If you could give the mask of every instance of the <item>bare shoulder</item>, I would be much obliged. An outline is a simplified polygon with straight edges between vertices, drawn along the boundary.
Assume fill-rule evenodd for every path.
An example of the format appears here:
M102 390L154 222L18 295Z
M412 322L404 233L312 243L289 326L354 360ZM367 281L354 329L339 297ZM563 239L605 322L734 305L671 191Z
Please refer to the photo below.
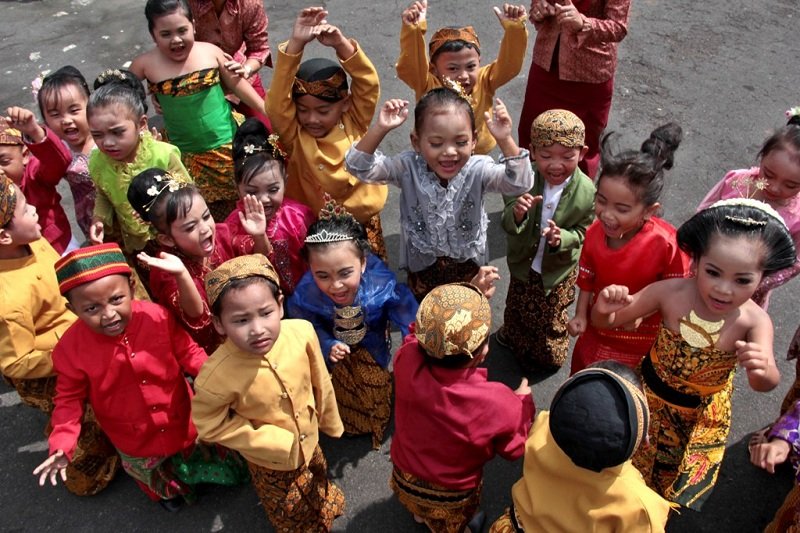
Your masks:
M767 312L752 300L749 300L740 306L740 312L741 312L739 320L741 321L743 326L752 328L762 326L772 326L771 318Z

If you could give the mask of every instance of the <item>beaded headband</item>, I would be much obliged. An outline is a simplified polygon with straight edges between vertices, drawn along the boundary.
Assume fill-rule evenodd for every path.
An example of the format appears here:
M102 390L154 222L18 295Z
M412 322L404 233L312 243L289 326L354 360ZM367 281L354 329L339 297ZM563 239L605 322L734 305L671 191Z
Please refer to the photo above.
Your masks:
M709 206L709 209L728 206L748 206L759 210L779 221L787 229L786 223L778 212L768 204L751 198L730 198L732 199L720 200ZM747 226L766 226L768 222L745 217L741 217L729 215L725 219Z
M346 75L343 70L339 70L327 79L311 81L295 78L292 91L294 95L309 95L325 99L335 99L340 100L346 97L348 93L348 89L342 85L346 82Z
M96 81L97 84L103 84L113 79L122 81L126 79L125 74L121 70L117 69L107 69L97 76Z
M327 220L339 218L349 218L355 220L355 217L342 206L336 203L328 193L323 195L324 204L318 215L318 220ZM337 232L331 232L326 229L322 229L312 235L308 235L304 242L308 244L317 244L348 241L354 240L354 236L348 234Z
M437 30L432 37L429 44L429 56L433 57L443 45L449 42L460 40L470 44L479 49L480 43L476 33L472 26L466 26L457 28L447 27Z

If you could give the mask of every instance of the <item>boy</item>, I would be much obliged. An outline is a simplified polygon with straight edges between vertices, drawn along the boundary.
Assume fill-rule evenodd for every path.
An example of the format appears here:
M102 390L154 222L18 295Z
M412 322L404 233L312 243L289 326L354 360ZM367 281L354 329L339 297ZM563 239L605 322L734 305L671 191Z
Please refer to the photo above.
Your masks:
M514 392L502 384L488 382L486 368L478 368L488 354L488 339L491 326L491 310L487 298L473 285L462 283L437 286L422 301L418 310L414 333L406 337L395 358L395 432L391 447L391 456L394 466L390 486L402 504L413 514L416 521L425 523L433 532L462 532L466 526L474 533L481 530L486 515L478 511L484 464L497 454L511 461L522 456L526 438L534 412L533 399L525 378Z
M504 324L496 335L498 343L512 350L524 371L555 371L566 361L569 346L567 310L574 300L578 263L585 234L594 217L594 184L577 166L586 153L584 125L578 117L569 111L554 109L541 114L532 123L530 148L535 170L534 187L527 193L517 198L506 197L501 225L507 234L507 260L511 276L504 315Z
M577 373L560 387L552 402L550 412L543 411L538 414L525 447L523 477L512 488L513 506L491 526L490 533L502 533L550 531L639 532L663 532L671 505L647 485L629 459L647 437L649 414L647 402L641 390L640 380L631 369L616 361L605 361Z
M197 434L190 417L191 389L183 373L195 376L208 356L178 324L166 309L150 302L134 300L130 268L118 244L108 243L81 248L65 255L55 265L60 291L68 301L67 306L80 318L63 335L53 353L53 363L58 375L55 406L52 417L53 430L49 437L50 455L34 472L42 486L48 477L54 486L58 475L64 479L66 469L73 457L85 405L88 401L98 421L122 459L122 466L150 498L158 501L168 512L177 510L185 497L192 498L192 488L177 477L177 465L191 460Z
M387 186L361 183L346 171L344 165L345 152L366 132L371 122L381 92L377 71L355 40L346 38L338 28L326 23L327 10L317 7L303 9L296 19L290 39L279 46L266 107L267 113L289 155L287 174L293 178L287 181L286 195L310 207L313 212L318 212L325 206L324 193L328 194L364 225L373 251L385 260L386 252L379 215L389 194ZM334 49L341 65L327 59L315 58L300 64L306 45L316 39L323 45ZM352 84L348 90L347 73L351 76Z
M343 492L328 480L326 460L318 444L320 431L337 438L344 430L338 411L331 382L313 326L304 320L283 320L283 303L278 275L265 256L256 253L227 261L206 276L206 290L215 328L228 340L213 353L195 381L196 395L192 403L193 417L201 439L222 444L240 452L248 462L253 484L269 519L276 531L330 531L334 519L344 512L345 501Z
M7 108L7 117L0 117L0 172L4 174L20 187L42 218L42 234L59 254L78 246L77 241L73 240L69 221L65 212L60 203L61 197L56 188L72 161L72 155L64 143L51 130L39 126L32 111L18 107Z
M67 308L59 293L53 266L59 256L49 243L42 237L36 210L28 203L20 188L7 177L0 175L0 371L6 381L14 387L23 402L42 411L49 416L52 412L56 381L52 360L52 351L58 340L76 318ZM87 420L85 430L81 435L75 461L67 471L67 489L77 495L95 494L105 488L115 474L118 464L116 453L92 420Z
M427 29L427 0L414 3L403 12L400 40L401 54L396 65L397 77L414 90L416 101L431 89L443 86L457 86L471 103L475 114L477 141L474 154L488 154L495 146L495 141L486 126L484 112L492 112L495 92L519 74L527 51L526 11L524 6L505 4L503 10L495 6L494 11L505 31L496 60L488 65L480 67L480 42L471 25L460 28L446 27L438 30L431 39L429 46L430 61L425 49L424 35Z

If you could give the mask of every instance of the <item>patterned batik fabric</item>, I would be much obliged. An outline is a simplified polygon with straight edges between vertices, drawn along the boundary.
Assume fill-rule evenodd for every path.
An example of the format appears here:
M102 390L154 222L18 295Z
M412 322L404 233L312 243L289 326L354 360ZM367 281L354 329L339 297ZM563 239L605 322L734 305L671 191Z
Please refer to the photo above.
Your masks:
M516 515L515 509L511 507L505 509L504 513L492 524L489 530L489 533L524 533L524 529L521 527L519 519Z
M542 113L535 118L531 127L531 145L535 147L546 147L557 143L564 147L583 148L585 140L585 126L579 117L570 111L562 109L551 109Z
M800 533L800 486L795 485L788 494L779 510L777 512L772 522L765 528L764 533Z
M215 220L224 221L236 206L238 195L233 175L232 144L225 144L217 148L200 153L194 153L182 152L181 160L189 173L194 179L199 191L207 203ZM218 202L223 205L214 206Z
M649 444L641 446L633 457L633 464L639 469L648 485L670 501L696 510L700 508L713 489L724 454L731 421L731 396L737 359L734 354L713 348L695 348L688 344L680 335L662 326L650 355L640 366L652 365L651 374L657 378L650 378L643 368L644 388L650 409ZM677 405L693 403L697 406Z
M277 471L248 462L254 488L274 529L279 532L326 532L331 530L334 519L344 513L346 503L344 493L327 478L327 462L319 446L317 446L309 463L294 470L286 471Z
M363 346L353 346L350 354L334 365L331 377L340 416L344 425L345 432L353 435L371 434L373 449L379 449L392 412L392 375L388 370L381 367Z
M787 359L791 360L795 360L796 373L794 382L788 391L781 405L781 413L785 413L790 410L798 399L800 399L800 357L797 356L800 355L800 325L794 335L787 353Z
M422 518L425 524L433 533L460 533L464 531L467 525L477 511L480 501L481 486L468 490L450 490L394 468L389 483L390 487L393 491L402 505L415 516Z
M145 488L145 492L149 491L162 499L171 499L182 495L188 500L194 500L192 487L178 479L170 457L155 456L151 457L133 457L118 451L122 461L122 466L125 471ZM191 455L191 450L186 453Z
M447 257L439 257L433 265L418 272L408 272L407 284L419 303L433 289L438 286L450 283L466 282L470 282L479 270L478 264L471 260L460 262L454 259Z
M504 323L500 335L511 345L512 350L520 365L525 371L557 369L565 363L568 356L569 340L567 325L569 319L568 308L575 299L575 281L577 277L577 268L567 278L555 286L549 293L545 291L540 274L531 270L527 282L511 276L504 315Z
M382 261L387 262L388 258L387 251L384 239L380 215L378 213L369 219L369 220L364 226L369 244L373 253L379 257Z

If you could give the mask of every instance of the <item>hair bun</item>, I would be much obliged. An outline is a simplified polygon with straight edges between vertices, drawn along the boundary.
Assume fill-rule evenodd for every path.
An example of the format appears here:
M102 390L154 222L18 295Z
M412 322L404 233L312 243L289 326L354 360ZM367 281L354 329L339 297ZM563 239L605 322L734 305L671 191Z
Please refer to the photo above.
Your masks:
M264 124L256 118L250 117L245 120L238 128L233 138L232 145L233 156L235 160L245 156L244 147L248 145L265 146L268 144L268 138L270 133Z
M651 156L661 164L661 168L670 169L674 166L674 153L681 144L683 135L682 129L676 122L671 122L658 127L652 131L648 139L643 142L640 151Z

